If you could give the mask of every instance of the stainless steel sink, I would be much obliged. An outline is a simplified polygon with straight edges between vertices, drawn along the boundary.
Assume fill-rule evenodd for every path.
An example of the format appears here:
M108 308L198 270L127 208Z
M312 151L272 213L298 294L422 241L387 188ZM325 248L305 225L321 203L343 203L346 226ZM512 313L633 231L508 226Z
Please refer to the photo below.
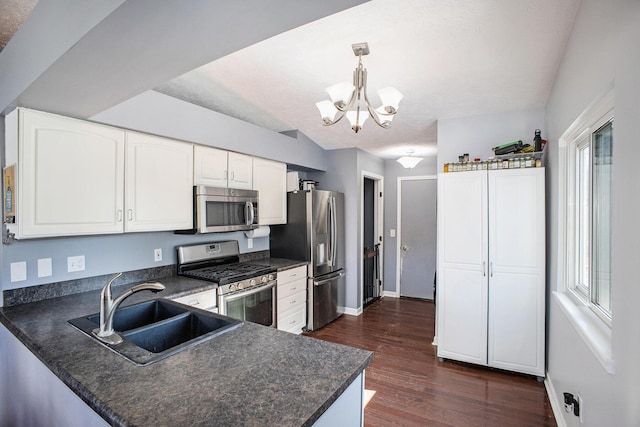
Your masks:
M118 332L123 339L121 343L112 345L106 344L95 337L92 332L100 323L100 314L96 313L69 320L70 324L104 346L124 357L136 364L141 366L150 364L239 327L243 322L238 320L188 306L169 300L160 298L117 309L114 316L114 330Z

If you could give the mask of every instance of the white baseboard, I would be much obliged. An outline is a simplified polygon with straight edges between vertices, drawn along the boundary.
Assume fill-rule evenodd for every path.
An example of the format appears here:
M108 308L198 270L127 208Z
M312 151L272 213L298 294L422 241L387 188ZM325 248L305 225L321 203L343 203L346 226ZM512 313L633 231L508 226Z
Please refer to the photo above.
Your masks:
M383 295L381 296L386 297L399 298L400 296L398 292L396 291L383 291Z
M544 383L556 422L558 427L568 427L564 418L564 407L562 406L554 388L553 383L548 373L547 374Z
M354 308L344 307L344 311L342 311L343 313L348 315L357 316L361 315L363 311L362 307L359 307L355 309Z

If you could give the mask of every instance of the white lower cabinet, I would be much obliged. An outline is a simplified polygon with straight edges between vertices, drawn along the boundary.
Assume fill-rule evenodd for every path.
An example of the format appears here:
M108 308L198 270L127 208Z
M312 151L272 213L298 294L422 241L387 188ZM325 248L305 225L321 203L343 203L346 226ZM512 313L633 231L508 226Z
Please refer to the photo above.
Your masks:
M126 197L126 215L125 232L176 230L193 228L193 148L192 144L135 132L127 132L125 193Z
M437 321L438 357L457 360L540 376L545 375L545 183L545 168L522 169L439 174L438 180L438 254Z
M277 323L278 329L298 334L302 333L302 328L306 326L307 292L307 265L294 268L278 272L277 283Z

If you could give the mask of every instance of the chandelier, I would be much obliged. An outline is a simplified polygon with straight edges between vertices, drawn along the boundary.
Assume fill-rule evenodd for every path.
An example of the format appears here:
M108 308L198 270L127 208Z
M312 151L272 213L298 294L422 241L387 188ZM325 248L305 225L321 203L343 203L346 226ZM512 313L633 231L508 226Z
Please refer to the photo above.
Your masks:
M371 116L375 123L384 128L389 128L399 106L399 102L403 96L399 91L392 87L387 87L377 91L383 105L374 110L367 97L367 71L362 65L362 56L370 54L367 42L352 45L353 52L358 58L358 65L353 73L353 84L344 82L328 87L326 90L332 101L327 100L315 103L321 114L324 125L329 126L339 122L345 115L349 121L353 130L357 133L362 127L367 118ZM364 99L364 106L361 104Z
M424 159L420 157L414 157L413 154L414 150L409 150L407 156L400 157L397 161L398 162L405 168L409 169L413 168Z

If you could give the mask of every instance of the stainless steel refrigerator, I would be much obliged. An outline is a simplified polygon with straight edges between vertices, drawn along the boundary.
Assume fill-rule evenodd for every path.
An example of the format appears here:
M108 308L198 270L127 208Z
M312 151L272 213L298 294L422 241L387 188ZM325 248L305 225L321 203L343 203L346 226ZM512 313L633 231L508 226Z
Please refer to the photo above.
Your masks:
M337 192L312 189L314 190L288 192L287 225L271 226L270 245L270 256L305 261L309 262L307 286L307 330L315 330L333 321L342 314L344 307L345 283L344 265L345 261L344 246L344 194Z

